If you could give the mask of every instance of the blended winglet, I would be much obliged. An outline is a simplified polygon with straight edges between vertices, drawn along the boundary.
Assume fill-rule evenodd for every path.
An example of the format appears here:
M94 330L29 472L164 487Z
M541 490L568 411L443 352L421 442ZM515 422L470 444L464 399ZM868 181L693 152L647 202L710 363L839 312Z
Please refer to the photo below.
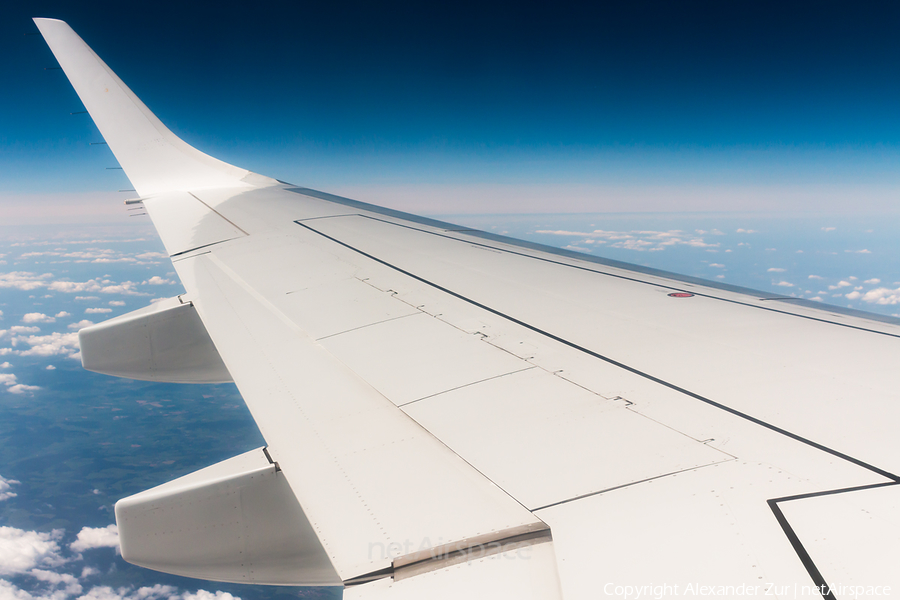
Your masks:
M226 163L203 153L186 143L170 131L65 22L56 19L34 18L35 22L48 45L137 192L144 198L163 193L226 187L237 187L276 184L276 181Z

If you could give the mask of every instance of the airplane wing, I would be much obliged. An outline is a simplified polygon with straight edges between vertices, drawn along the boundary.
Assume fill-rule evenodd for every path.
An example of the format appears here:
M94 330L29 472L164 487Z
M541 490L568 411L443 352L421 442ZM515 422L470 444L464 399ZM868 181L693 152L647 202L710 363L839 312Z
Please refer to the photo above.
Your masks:
M900 590L900 477L900 446L895 442L900 413L900 321L599 259L410 215L263 177L213 159L175 137L64 22L36 18L41 32L138 192L186 289L186 294L81 331L83 363L92 370L141 379L188 382L235 381L268 445L117 503L123 557L136 564L187 576L252 583L344 586L346 598L587 598L890 595Z

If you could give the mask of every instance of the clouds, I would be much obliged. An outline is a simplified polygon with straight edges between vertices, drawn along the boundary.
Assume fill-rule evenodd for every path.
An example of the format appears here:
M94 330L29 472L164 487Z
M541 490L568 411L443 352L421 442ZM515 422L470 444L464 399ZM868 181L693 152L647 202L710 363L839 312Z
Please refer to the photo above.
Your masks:
M51 323L55 322L55 318L42 313L34 312L32 313L28 313L23 316L22 322L27 323Z
M28 573L37 580L46 584L54 592L53 596L58 597L63 594L68 595L76 595L81 593L83 588L77 577L68 573L58 573L51 571L40 569L33 569Z
M87 314L103 314L112 312L112 308L88 308L83 311Z
M45 335L14 335L11 340L13 348L4 353L22 356L65 356L71 358L75 358L79 350L78 332L66 333L55 332ZM29 346L23 350L20 346Z
M27 291L43 288L47 286L47 279L52 278L52 273L37 274L30 272L25 272L15 271L8 273L0 273L0 288L9 288Z
M71 281L63 279L53 280L53 273L38 274L31 272L17 271L8 273L0 273L0 288L9 288L24 291L31 291L42 289L55 292L80 294L85 293L118 294L125 295L144 296L151 295L139 290L138 283L131 281L117 282L107 278L93 278L86 281ZM98 300L99 296L76 296L75 300ZM163 283L174 283L157 276L150 279L156 279Z
M885 305L896 305L900 304L900 286L896 289L892 289L884 287L878 287L862 294L857 291L852 292L845 296L849 299L861 299L861 301L872 304Z
M106 279L91 279L83 282L65 281L61 280L52 282L47 285L48 290L66 293L81 293L88 292L108 294L137 295L135 296L150 295L138 290L137 283L130 281L126 281L119 283Z
M153 276L148 280L141 283L147 286L147 284L152 285L164 285L168 284L171 285L176 283L175 281L167 279L157 276Z
M76 541L70 544L70 549L76 552L81 552L89 549L110 547L111 548L118 548L119 541L117 525L111 524L106 527L100 528L83 527L77 535Z
M157 252L142 252L138 254L129 253L109 248L92 247L81 250L67 250L63 248L56 248L52 250L32 251L23 253L18 256L16 260L43 259L54 259L48 262L57 263L92 263L97 264L120 263L139 265L158 265L162 259L168 259L167 255Z
M679 230L660 231L644 230L620 231L608 231L599 229L587 232L566 230L544 230L534 232L543 235L575 237L583 238L574 243L586 244L605 245L612 248L619 248L638 251L660 251L669 247L680 246L687 246L697 248L719 248L720 242L709 243L700 235ZM577 247L575 249L585 250Z
M11 575L25 573L37 567L50 567L59 566L65 563L66 559L62 557L59 542L65 532L59 528L47 533L32 531L28 531L6 526L0 526L0 575Z
M118 538L115 524L104 528L83 527L76 540L66 547L62 542L65 534L64 530L56 529L49 533L23 530L11 527L0 527L0 575L16 577L20 584L32 579L33 585L29 591L5 579L0 579L0 599L7 600L241 600L228 592L203 590L183 591L174 586L159 584L139 587L125 586L115 588L103 585L94 585L84 593L88 581L102 572L90 566L82 566L78 574L78 565L83 559L82 552L100 548L118 547Z
M37 333L40 331L40 327L36 326L12 326L7 330L11 334L22 334ZM0 335L2 335L1 331Z
M13 486L21 483L17 480L7 479L0 475L0 502L17 496L15 492L11 491Z
M8 393L20 395L35 391L42 389L38 386L35 386L19 383L15 374L11 373L0 373L0 385L6 386L5 388ZM0 486L0 492L2 492L2 486Z

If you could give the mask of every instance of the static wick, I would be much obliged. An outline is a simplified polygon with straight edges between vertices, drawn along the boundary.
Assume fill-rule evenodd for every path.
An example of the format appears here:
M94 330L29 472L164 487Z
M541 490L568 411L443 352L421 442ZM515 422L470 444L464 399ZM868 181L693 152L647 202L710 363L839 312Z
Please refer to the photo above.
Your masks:
M122 167L108 167L105 169L110 170L120 170L124 168Z
M91 142L88 144L93 145L107 145L107 142L103 141L105 142Z
M44 70L62 70L62 67L45 67Z
M134 192L137 190L133 189L120 189L119 192Z
M83 114L87 114L88 111L84 110L82 111L80 111L70 112L70 115Z

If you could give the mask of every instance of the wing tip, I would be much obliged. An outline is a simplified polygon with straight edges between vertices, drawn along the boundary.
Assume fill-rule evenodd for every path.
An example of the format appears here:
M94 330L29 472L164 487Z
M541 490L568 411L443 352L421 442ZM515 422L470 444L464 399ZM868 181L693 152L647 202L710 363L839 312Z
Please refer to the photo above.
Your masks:
M33 17L32 19L36 24L47 23L59 23L68 26L67 22L60 19L45 17Z

